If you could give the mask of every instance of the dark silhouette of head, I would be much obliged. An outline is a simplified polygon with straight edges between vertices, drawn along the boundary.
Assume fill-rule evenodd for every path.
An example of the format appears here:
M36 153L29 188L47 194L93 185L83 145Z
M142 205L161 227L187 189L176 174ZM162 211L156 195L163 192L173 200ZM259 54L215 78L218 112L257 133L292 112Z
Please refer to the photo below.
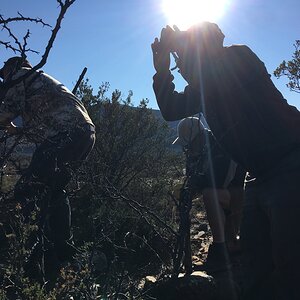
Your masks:
M186 31L180 33L181 41L178 45L176 51L179 57L178 66L183 77L190 83L196 83L199 79L199 73L204 64L215 60L220 54L223 48L224 35L220 29L217 24L208 22L202 22L191 27Z
M6 76L6 74L13 74L23 67L32 68L31 64L29 62L26 58L15 56L17 57L13 57L9 58L6 62L5 61L3 66L0 70L0 77L4 79Z
M189 35L189 38L191 45L195 45L195 46L200 44L205 45L208 47L216 46L220 46L219 47L223 45L224 35L220 29L217 24L208 22L203 22L192 26L187 30L187 34Z

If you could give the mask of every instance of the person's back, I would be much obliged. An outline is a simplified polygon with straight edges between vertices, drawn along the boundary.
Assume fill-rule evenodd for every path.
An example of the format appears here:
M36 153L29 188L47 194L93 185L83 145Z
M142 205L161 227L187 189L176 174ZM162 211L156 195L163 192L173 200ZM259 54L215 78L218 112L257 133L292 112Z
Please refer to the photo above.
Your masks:
M194 49L198 46L202 47L203 42L200 37L197 45L188 44L179 58L181 75L188 81L189 85L185 89L183 94L175 91L174 79L169 70L162 68L154 75L153 87L160 109L164 118L169 121L181 119L195 114L202 111L214 135L224 150L228 152L233 159L250 172L256 175L260 175L293 149L300 146L300 112L294 107L289 105L273 84L263 63L247 46L241 45L223 47L221 39L216 50L210 47L203 49L204 53L199 53ZM210 35L216 34L214 26ZM190 36L191 32L188 31L183 33ZM264 153L268 153L267 158Z
M9 90L6 95L4 102L10 105L14 104L16 114L20 114L22 117L24 129L35 141L40 142L47 137L56 135L59 132L71 130L76 127L82 126L86 124L93 124L86 110L79 100L61 83L47 74L41 71L35 71L34 73ZM19 78L31 69L24 67L14 75L13 79Z
M300 147L300 113L296 108L289 105L273 84L264 65L247 46L232 46L224 49L224 55L215 68L213 74L203 71L204 83L207 77L208 85L214 84L215 88L206 88L206 117L217 140L228 153L246 169L257 175L263 173L296 147Z

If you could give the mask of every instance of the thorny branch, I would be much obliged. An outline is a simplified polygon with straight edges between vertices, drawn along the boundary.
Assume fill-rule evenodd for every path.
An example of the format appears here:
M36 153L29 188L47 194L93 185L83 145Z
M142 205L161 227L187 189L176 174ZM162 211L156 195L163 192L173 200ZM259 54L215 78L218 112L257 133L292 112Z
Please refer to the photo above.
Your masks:
M6 49L10 49L11 50L15 53L19 52L18 51L18 49L14 47L9 43L11 42L8 42L0 41L0 44L4 46L5 46Z
M4 30L5 29L8 33L9 35L14 41L14 42L18 47L18 49L16 51L24 55L27 51L22 45L19 41L17 37L13 34L12 30L6 25L6 23L5 22L2 26ZM27 33L24 37L24 39L27 45L27 39L29 36Z
M52 26L46 23L40 18L35 18L25 17L19 12L17 12L18 16L19 17L11 17L6 19L2 16L4 15L0 15L0 24L5 24L13 22L23 21L28 22L33 22L42 24L44 26L50 27Z
M69 8L76 0L64 0L66 1L57 0L60 8L60 11L50 37L48 41L47 45L41 59L39 63L32 68L29 72L18 78L13 80L9 80L3 84L1 94L1 98L5 95L9 88L19 83L31 75L37 70L41 68L46 64L48 56L56 38L58 31L60 30L62 21L66 13ZM27 40L30 35L29 30L26 34L23 39L23 46L17 38L8 27L7 25L9 22L16 21L20 18L24 21L32 21L43 24L45 26L50 26L40 19L25 18L19 14L21 17L4 19L2 15L0 19L0 24L2 24L2 28L6 29L15 42L18 46L18 50L14 47L8 42L1 42L1 44L15 52L19 52L22 57L26 58L26 52L30 51L35 53L35 51L30 49L26 49L27 45Z
M18 13L18 17L14 17L5 19L3 15L0 15L0 24L2 27L2 29L6 30L11 38L12 38L15 44L17 44L18 48L12 46L10 42L0 41L0 44L5 45L6 49L10 49L15 53L19 52L23 57L26 52L29 52L38 53L37 51L30 49L26 49L27 43L27 39L29 38L30 34L29 30L27 30L27 32L23 38L23 46L21 43L18 38L14 35L11 29L8 25L9 23L16 22L34 22L38 24L43 24L41 25L50 27L52 26L48 24L43 21L43 20L39 18L35 18L25 17L19 12Z
M62 1L57 0L57 1L60 5L60 10L61 8L59 15L57 19L56 24L53 30L47 45L44 53L41 60L33 69L36 70L42 67L46 62L51 49L55 40L57 34L61 26L61 23L68 9L75 1L76 0L65 0L64 4Z

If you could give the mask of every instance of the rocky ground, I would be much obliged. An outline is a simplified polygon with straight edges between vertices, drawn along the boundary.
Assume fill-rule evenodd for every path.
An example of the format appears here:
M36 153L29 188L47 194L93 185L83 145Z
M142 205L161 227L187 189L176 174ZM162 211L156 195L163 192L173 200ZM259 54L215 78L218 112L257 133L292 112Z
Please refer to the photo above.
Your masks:
M198 299L205 300L235 300L239 299L240 289L238 282L239 281L240 265L240 257L237 255L231 256L232 266L231 271L221 272L211 275L199 271L187 276L183 273L179 274L178 278L167 277L163 280L157 281L155 276L147 276L143 282L145 289L151 289L150 293L156 300L194 300ZM212 238L209 226L206 218L206 214L201 199L197 199L193 201L193 206L191 212L191 235L192 257L193 265L202 265L206 258L209 246L212 241Z

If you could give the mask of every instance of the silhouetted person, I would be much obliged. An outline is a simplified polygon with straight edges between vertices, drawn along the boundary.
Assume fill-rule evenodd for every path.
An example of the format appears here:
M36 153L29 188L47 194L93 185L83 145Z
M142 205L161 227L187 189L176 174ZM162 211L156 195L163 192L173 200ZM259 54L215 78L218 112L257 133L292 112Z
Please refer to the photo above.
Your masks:
M202 111L216 139L226 153L252 175L252 182L246 185L245 205L241 231L242 242L248 263L245 275L244 296L253 299L298 299L298 283L300 264L298 256L300 252L300 234L298 229L300 212L299 190L300 166L300 113L295 107L290 106L273 84L263 63L246 45L223 46L224 35L216 24L205 22L184 32L175 32L169 27L162 29L160 40L156 38L152 46L155 71L153 86L162 115L166 120L171 121L194 115ZM176 52L178 59L177 64L181 74L188 84L183 93L176 92L170 68L170 52ZM268 288L272 281L274 288ZM275 296L270 295L274 290Z
M31 222L31 215L35 207L39 207L38 223L39 229L54 246L55 253L59 261L70 260L76 251L72 245L71 224L71 211L68 198L64 189L69 182L74 171L76 171L93 147L95 139L95 128L86 110L80 101L62 84L42 71L35 71L34 73L11 87L1 100L0 113L0 125L6 126L8 132L13 133L23 132L24 136L37 145L29 166L17 183L15 189L15 197L21 204L24 217L26 222ZM0 71L0 75L3 79L4 84L25 74L32 69L29 62L20 57L12 57L5 62L3 67ZM21 128L16 127L12 122L19 115L22 119L23 124ZM35 269L29 270L34 277Z

